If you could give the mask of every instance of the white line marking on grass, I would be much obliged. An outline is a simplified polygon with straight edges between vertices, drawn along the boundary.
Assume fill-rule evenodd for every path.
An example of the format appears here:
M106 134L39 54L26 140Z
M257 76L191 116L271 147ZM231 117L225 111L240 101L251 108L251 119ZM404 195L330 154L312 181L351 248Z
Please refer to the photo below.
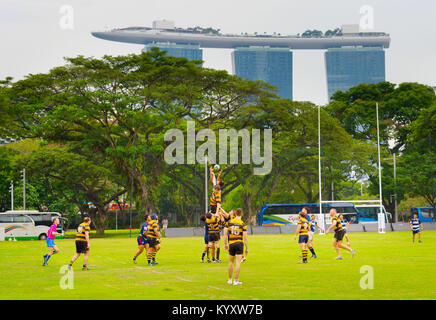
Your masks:
M194 282L191 280L178 277L178 279L183 281L190 282Z
M224 291L228 291L227 290L220 288L212 286L207 286L210 288Z

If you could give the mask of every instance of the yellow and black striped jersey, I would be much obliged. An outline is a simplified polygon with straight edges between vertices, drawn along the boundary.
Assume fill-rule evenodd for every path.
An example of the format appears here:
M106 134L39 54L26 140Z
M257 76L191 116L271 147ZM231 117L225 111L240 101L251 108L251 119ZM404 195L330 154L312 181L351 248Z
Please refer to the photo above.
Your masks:
M243 232L247 232L247 227L245 223L238 217L234 217L229 220L226 225L226 229L227 227L228 229L229 244L231 244L244 241L243 240Z
M147 237L152 238L158 238L158 234L157 236L156 231L159 231L159 226L157 222L157 220L152 220L148 223L147 228Z
M336 221L336 225L334 227L334 231L337 232L338 232L344 229L343 228L341 221L338 216L339 215L336 215L332 217L332 223L333 225L333 221Z
M76 234L76 241L87 241L86 239L85 232L90 232L90 226L88 223L84 222L78 226Z
M299 235L308 235L309 225L309 223L307 219L303 218L300 217L300 218L296 224L301 226L300 228Z
M219 233L219 223L220 219L218 217L214 216L213 215L211 219L206 218L206 222L208 229L208 233Z
M219 190L215 190L215 188L212 192L212 196L210 198L210 203L208 203L212 206L216 206L218 204L216 203L221 203L221 191Z

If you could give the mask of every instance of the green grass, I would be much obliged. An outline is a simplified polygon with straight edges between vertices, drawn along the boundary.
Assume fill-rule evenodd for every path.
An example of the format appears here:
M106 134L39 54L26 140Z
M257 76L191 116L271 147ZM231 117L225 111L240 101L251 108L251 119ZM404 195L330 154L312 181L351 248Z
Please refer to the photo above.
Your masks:
M334 261L335 253L331 245L332 235L315 237L315 248L319 258L315 260L311 259L307 265L298 264L300 251L291 234L249 236L249 254L242 266L240 278L242 286L234 287L226 284L228 256L223 249L222 256L223 264L200 264L200 258L203 247L203 238L164 238L157 259L160 264L152 267L146 266L145 255L139 256L137 265L133 264L131 259L137 248L135 238L108 238L91 240L90 271L86 272L81 271L82 256L74 266L74 290L62 290L59 285L61 277L60 267L68 263L75 251L74 240L56 240L61 252L50 259L50 267L42 267L42 255L46 252L45 241L0 242L0 299L237 299L436 299L436 231L424 231L422 243L411 243L411 232L393 232L384 234L368 233L351 233L353 247L357 249L356 258L351 258L349 252L343 252L344 261ZM361 276L360 269L364 264L374 267L374 289L362 290L359 285Z

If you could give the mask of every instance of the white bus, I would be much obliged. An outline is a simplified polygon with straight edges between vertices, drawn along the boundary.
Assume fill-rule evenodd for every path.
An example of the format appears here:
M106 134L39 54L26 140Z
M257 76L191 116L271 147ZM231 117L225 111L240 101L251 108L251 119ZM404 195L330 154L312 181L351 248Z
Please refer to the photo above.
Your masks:
M64 239L64 224L65 222L60 213L54 212L23 211L7 211L0 214L0 228L3 229L4 240L14 239L21 240L45 240L47 237L48 230L52 223L54 218L59 218L60 222L57 229L57 232L62 234L62 236L55 236L59 239Z

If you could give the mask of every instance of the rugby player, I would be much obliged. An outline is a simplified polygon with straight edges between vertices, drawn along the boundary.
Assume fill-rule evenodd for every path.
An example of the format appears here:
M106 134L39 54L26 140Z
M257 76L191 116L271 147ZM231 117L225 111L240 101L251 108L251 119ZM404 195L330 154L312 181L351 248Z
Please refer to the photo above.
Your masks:
M206 222L208 229L208 244L209 248L212 252L212 262L216 263L215 256L215 250L217 243L219 247L219 243L220 238L219 229L219 219L217 214L213 214L210 212L206 214Z
M136 265L136 259L144 250L147 240L147 225L150 218L148 214L145 214L144 218L145 222L143 223L141 227L140 232L137 238L138 247L138 251L136 253L133 258L133 261Z
M206 222L206 215L202 215L200 218L200 219L203 223L203 224L205 231L204 239L205 247L202 255L201 261L203 264L205 255L207 254L207 261L210 262L209 254L208 235L208 226Z
M351 252L352 257L354 257L355 253L355 249L353 249L343 244L342 245L342 241L344 236L344 231L340 220L337 214L336 209L331 209L330 211L330 215L332 219L332 225L326 230L326 234L328 234L330 230L334 229L335 233L333 241L333 245L337 253L337 255L336 260L340 260L342 259L339 248L342 248Z
M232 209L228 214L222 207L221 207L219 212L222 218L222 223L224 224L224 228L226 224L232 218L236 216L235 212L236 211ZM247 261L246 260L246 258L243 254L242 257L241 262Z
M47 263L51 256L59 252L59 250L54 241L56 235L63 235L60 233L56 232L58 226L60 222L58 218L55 218L52 225L51 226L48 231L46 242L49 252L43 256L44 258L43 266L49 266Z
M423 229L423 225L419 218L418 219L418 215L415 213L410 221L410 227L412 231L413 239L413 244L415 240L415 235L418 234L419 239L419 243L421 243L421 230Z
M146 232L147 238L146 244L147 256L148 264L149 266L158 264L155 259L157 253L160 249L160 241L161 235L159 231L158 218L156 214L152 214L150 217L150 220L147 225L147 234Z
M350 239L347 232L348 225L350 224L349 221L348 221L344 218L343 214L340 214L339 217L341 221L342 226L344 230L344 236L347 242L347 245L350 246Z
M311 218L309 222L309 226L308 239L308 243L307 245L312 254L311 258L317 258L317 256L313 248L313 240L315 232L315 228L318 228L322 233L322 229L318 224L316 220L315 215L311 215Z
M300 246L300 248L302 252L302 262L299 263L307 263L307 249L308 237L309 223L307 219L305 218L306 214L305 212L301 211L299 214L299 219L297 222L297 228L296 232L294 236L294 240L296 240L298 234L298 242Z
M238 208L235 213L235 217L233 217L228 221L224 230L224 234L225 250L229 251L228 279L227 283L231 285L233 281L233 285L240 285L243 283L239 281L240 268L243 252L244 254L244 243L245 245L245 255L248 255L248 243L247 228L246 224L242 220L243 212L241 208ZM235 263L235 267L234 280L232 280L233 276L233 267Z
M84 255L82 271L90 270L87 266L88 259L89 255L90 243L89 238L91 218L85 217L82 223L78 227L76 234L75 245L76 243L76 252L67 268L71 269L72 265L77 258L83 253Z

